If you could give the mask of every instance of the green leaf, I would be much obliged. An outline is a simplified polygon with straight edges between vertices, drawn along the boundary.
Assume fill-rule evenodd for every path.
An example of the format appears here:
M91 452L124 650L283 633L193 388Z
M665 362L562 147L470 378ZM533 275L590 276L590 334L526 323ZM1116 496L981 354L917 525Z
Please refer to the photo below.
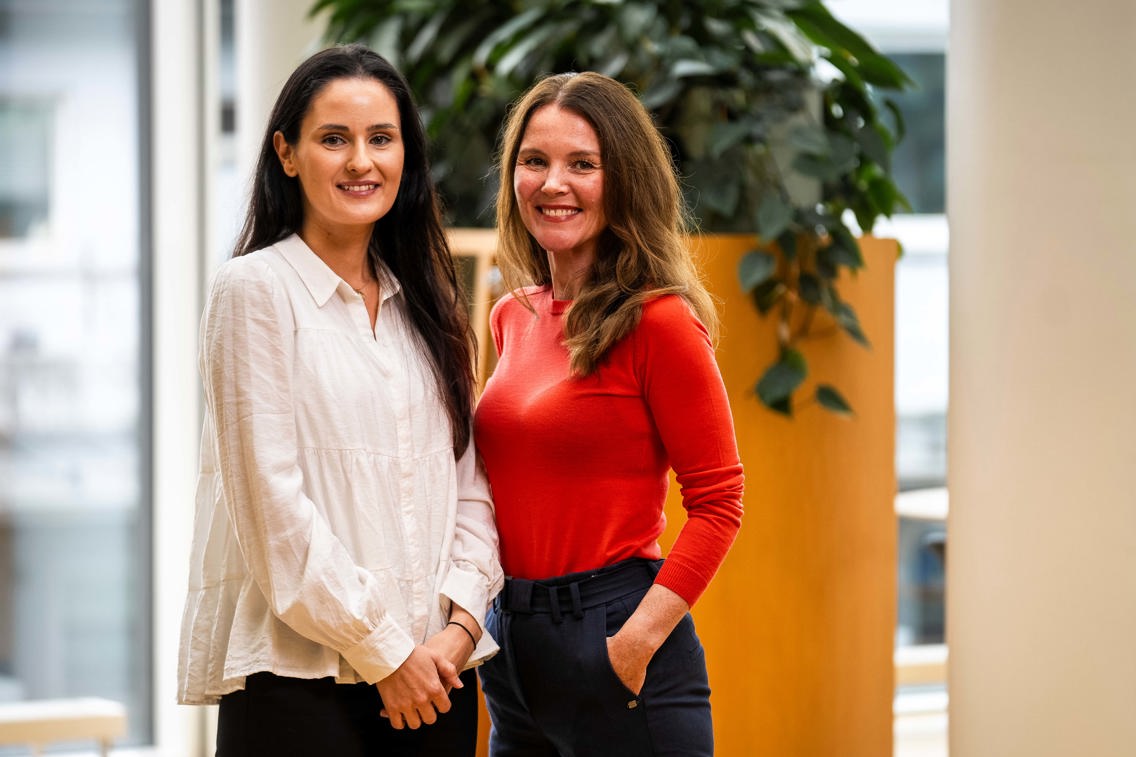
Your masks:
M807 153L825 156L829 154L831 149L828 137L825 132L820 126L812 124L806 124L794 128L789 135L789 144L798 150Z
M856 341L866 347L870 347L870 344L860 325L857 315L850 305L841 301L834 301L832 305L831 311L838 325Z
M633 43L646 33L657 16L658 11L656 5L649 3L621 3L617 17L619 31L624 40Z
M739 263L738 270L739 281L743 290L747 292L755 289L760 285L766 282L775 273L777 264L775 256L763 251L753 250L745 254Z
M778 238L789 226L793 219L793 208L781 198L777 192L770 192L763 199L758 209L756 219L758 236L764 240L773 240Z
M876 177L869 181L867 191L878 211L889 218L895 211L897 206L904 206L907 202L906 198L901 195L893 182L882 177ZM870 227L863 230L870 233Z
M835 18L819 2L797 10L791 11L787 14L807 36L819 45L834 51L846 51L858 59L877 54L873 47L861 36Z
M756 287L751 294L755 307L762 316L767 315L785 295L787 289L781 281L771 278Z
M825 181L834 181L840 177L841 173L840 167L826 157L802 153L795 156L791 165L792 169L806 176L815 178Z
M708 138L708 151L711 158L716 160L721 157L724 152L743 141L753 130L753 124L745 121L724 122L715 123L711 129Z
M866 86L860 74L856 69L856 63L843 55L830 53L822 56L842 74L850 86L863 90Z
M802 273L798 278L798 290L800 297L803 301L812 305L820 305L822 302L822 289L819 279L814 275L806 273Z
M896 125L895 132L895 140L897 143L903 140L906 134L906 123L901 110L892 98L884 98L884 105L892 115Z
M822 384L817 386L815 397L819 404L823 407L833 412L846 417L851 417L853 414L851 406L840 393L833 386L826 384Z
M699 206L703 206L720 215L728 217L732 216L738 204L740 197L739 179L735 176L726 176L722 180L699 184L698 201ZM710 181L712 177L704 177L703 181Z
M614 54L603 58L603 63L597 66L596 70L600 73L608 76L612 78L620 79L622 74L630 59L630 53L623 52Z
M518 42L502 55L494 68L494 73L499 76L510 77L518 65L534 50L544 44L547 40L560 34L562 29L558 26L548 26L534 30L525 38Z
M843 174L855 168L857 164L857 145L852 139L842 134L833 134L828 138L831 146L830 158L837 172Z
M885 171L890 171L890 152L885 138L878 127L867 123L863 128L856 130L855 136L860 148L867 157L879 165Z
M413 42L406 51L405 60L412 62L418 61L428 49L434 45L437 35L442 24L446 19L445 15L439 13L419 30Z
M773 12L762 9L756 9L751 12L755 26L778 44L790 60L800 65L807 65L813 53L812 46L809 41L793 23L782 12Z
M781 353L779 360L767 369L755 386L755 390L760 400L769 407L787 399L804 381L808 372L806 361L800 352L791 348L784 348Z
M707 76L719 73L719 69L704 61L689 59L683 59L675 62L671 69L671 75L677 79L696 76Z
M827 48L835 54L851 55L858 64L859 72L868 83L884 88L901 89L911 85L911 81L897 65L879 52L859 34L835 18L821 3L817 2L788 14L805 35L821 46Z
M791 261L796 260L797 234L791 230L787 230L777 237L777 244L782 254L786 260Z
M817 253L824 256L828 264L835 265L842 265L854 269L862 268L862 261L855 251L835 243L830 246Z
M683 84L677 80L665 77L660 77L639 97L642 103L649 111L655 111L671 104L683 93Z
M539 8L530 8L529 10L516 16L497 28L483 40L473 54L474 64L479 67L485 67L495 47L500 43L504 42L541 17L543 10Z
M792 417L792 407L791 396L782 399L774 402L764 403L769 409L787 417Z
M862 268L864 264L862 254L858 242L844 226L838 224L829 229L832 239L832 243L822 251L830 262L837 265L844 265L854 270Z

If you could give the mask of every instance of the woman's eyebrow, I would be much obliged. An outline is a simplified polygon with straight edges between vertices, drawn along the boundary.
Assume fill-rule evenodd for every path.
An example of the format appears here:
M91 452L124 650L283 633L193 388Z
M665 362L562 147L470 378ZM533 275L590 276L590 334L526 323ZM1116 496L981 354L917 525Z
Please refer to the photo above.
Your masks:
M328 123L316 128L320 131L345 131L350 130L348 126L342 124ZM368 127L366 131L391 130L396 130L400 127L392 123L387 122L383 123L374 124Z

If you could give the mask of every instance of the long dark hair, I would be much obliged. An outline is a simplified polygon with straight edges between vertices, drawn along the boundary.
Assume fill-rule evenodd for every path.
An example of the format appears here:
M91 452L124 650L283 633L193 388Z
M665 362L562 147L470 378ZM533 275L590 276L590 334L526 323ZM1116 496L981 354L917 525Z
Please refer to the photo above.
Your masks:
M382 57L360 44L333 47L312 55L295 70L285 84L270 115L257 162L247 215L232 255L238 256L270 246L300 230L303 222L302 191L298 179L285 175L273 144L273 134L279 130L290 145L297 144L301 123L315 97L332 81L347 78L374 79L387 88L398 103L405 154L402 181L393 208L375 223L368 251L373 261L382 260L399 280L414 325L430 355L439 395L446 406L451 423L455 456L459 456L468 448L474 391L472 334L465 301L461 292L443 226L441 211L429 170L424 129L408 85L401 73Z

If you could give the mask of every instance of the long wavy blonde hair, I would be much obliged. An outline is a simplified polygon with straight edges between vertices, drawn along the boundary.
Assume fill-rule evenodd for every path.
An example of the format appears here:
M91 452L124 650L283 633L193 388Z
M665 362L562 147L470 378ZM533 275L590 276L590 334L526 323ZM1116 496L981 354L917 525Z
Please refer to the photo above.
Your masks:
M686 213L669 149L643 106L626 87L610 77L592 72L554 74L537 82L512 105L504 127L498 159L500 186L497 198L498 262L507 291L520 292L527 285L551 285L549 258L524 226L513 186L518 153L529 119L538 108L553 104L587 119L598 137L603 165L603 204L608 225L599 236L594 265L569 310L565 324L565 340L574 374L587 375L595 370L609 349L638 325L645 301L670 293L682 296L715 339L719 320L712 299L702 283L685 238Z

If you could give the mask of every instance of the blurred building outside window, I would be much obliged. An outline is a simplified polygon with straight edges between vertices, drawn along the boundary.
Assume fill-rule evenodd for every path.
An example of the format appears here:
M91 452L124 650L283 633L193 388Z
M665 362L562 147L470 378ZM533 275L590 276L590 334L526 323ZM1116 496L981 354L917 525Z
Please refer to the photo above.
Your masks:
M897 645L944 643L946 426L948 360L947 229L944 212L944 158L945 132L944 93L945 54L941 52L897 52L892 56L916 82L917 89L896 96L906 122L907 136L893 158L897 180L911 202L914 213L895 217L888 230L904 245L904 255L897 267L896 294L896 366L897 456L899 537Z
M144 158L141 147L140 4L137 0L0 0L0 701L97 696L125 702L129 710L130 744L148 743L151 735L150 603L148 394L142 378L148 358L142 315L146 295L140 207Z

